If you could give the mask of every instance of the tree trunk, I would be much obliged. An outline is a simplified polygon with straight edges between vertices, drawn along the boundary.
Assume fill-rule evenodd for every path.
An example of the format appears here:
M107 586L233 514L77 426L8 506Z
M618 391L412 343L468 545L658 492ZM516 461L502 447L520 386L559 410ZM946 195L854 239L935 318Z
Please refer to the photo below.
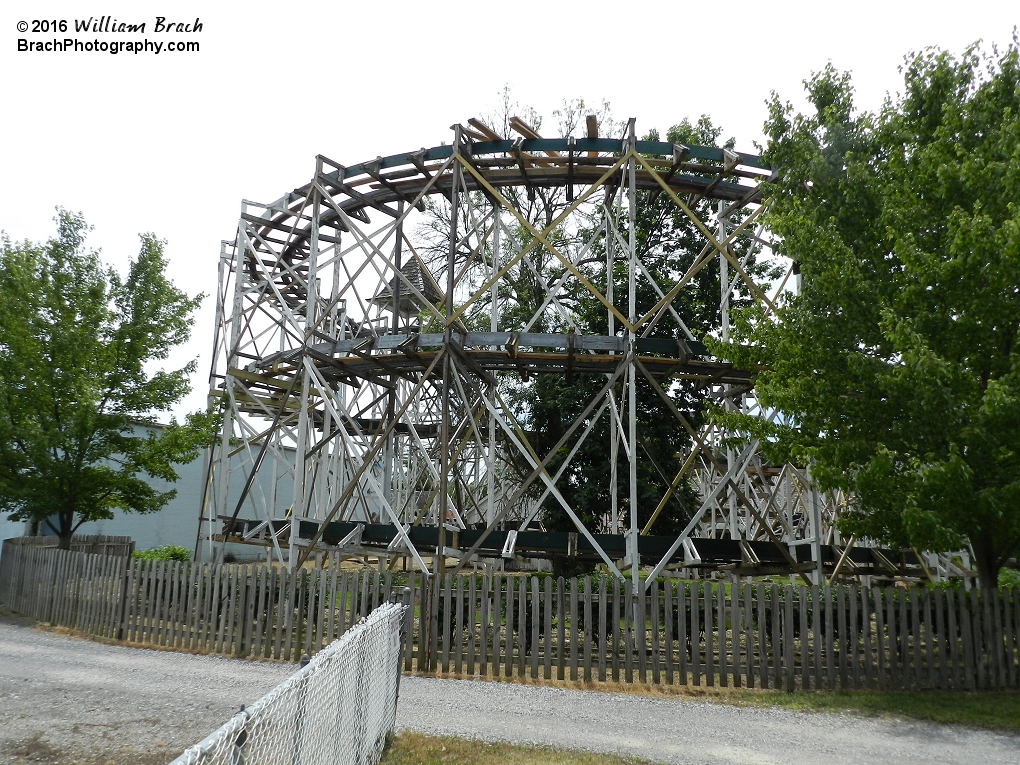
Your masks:
M988 538L987 539L972 540L972 546L974 551L980 589L984 592L995 592L998 586L998 573L1002 557Z
M71 548L72 534L64 535L62 534L58 536L59 544L58 542L58 548L61 550L70 550Z

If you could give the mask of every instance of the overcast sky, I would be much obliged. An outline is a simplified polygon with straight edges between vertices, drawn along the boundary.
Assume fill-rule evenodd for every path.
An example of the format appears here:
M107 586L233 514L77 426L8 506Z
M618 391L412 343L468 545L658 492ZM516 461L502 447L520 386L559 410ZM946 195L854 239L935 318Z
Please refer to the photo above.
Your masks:
M214 293L220 240L233 238L242 198L268 203L310 179L316 153L346 164L450 141L450 124L495 111L501 89L509 85L515 98L547 115L565 99L608 100L617 119L636 117L639 134L707 113L743 151L756 151L770 91L802 103L802 81L829 62L852 73L861 108L874 109L902 84L897 69L906 53L933 45L957 53L978 39L1006 46L1020 17L1013 2L652 2L411 2L147 2L0 2L0 66L3 102L0 123L0 227L13 239L43 240L52 235L55 205L82 212L95 229L90 242L120 269L138 251L138 232L150 231L167 240L171 279L190 293ZM47 41L55 35L18 32L18 21L67 20L73 30L57 39L199 41L198 53L18 53L18 40ZM197 319L192 340L170 363L200 359L193 391L180 412L204 406L212 335L213 300L209 297ZM146 26L146 35L73 33L74 21L103 15ZM200 33L161 35L154 32L156 18L203 25Z

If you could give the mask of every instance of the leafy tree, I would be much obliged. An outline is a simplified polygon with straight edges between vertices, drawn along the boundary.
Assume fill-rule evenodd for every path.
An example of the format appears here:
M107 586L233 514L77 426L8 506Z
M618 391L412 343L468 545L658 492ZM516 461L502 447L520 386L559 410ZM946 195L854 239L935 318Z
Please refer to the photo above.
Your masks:
M893 544L940 551L972 544L982 587L994 587L998 569L1020 546L1020 272L1020 69L1016 39L1005 53L983 54L975 45L960 58L932 49L906 59L903 91L876 113L855 113L850 77L829 67L805 84L814 113L800 114L774 97L769 111L767 159L784 174L774 189L767 225L779 238L778 251L798 263L803 282L801 294L785 301L773 322L759 312L745 311L736 330L737 345L724 351L738 364L761 364L756 390L763 404L783 413L778 425L742 422L764 439L774 458L808 462L822 488L841 487L856 495L856 508L841 518L843 531Z
M75 530L84 522L112 518L114 509L143 513L156 512L177 492L159 492L146 481L147 477L176 481L173 465L193 459L214 426L212 414L198 413L155 432L139 435L137 425L154 424L153 413L167 411L187 394L194 361L179 370L149 372L153 363L165 360L174 346L188 340L193 313L203 296L189 297L165 278L164 243L151 234L142 234L140 254L130 265L126 280L102 264L96 251L85 249L86 225L82 217L58 209L56 237L43 244L0 240L0 509L15 519L45 523L66 549Z

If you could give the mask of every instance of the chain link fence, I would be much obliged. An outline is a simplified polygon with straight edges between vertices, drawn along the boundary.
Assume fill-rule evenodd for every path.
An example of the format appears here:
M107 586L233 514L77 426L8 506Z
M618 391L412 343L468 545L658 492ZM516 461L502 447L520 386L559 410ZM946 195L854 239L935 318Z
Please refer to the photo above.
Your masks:
M377 763L395 719L399 683L401 638L410 592L405 592L405 603L383 604L315 656L310 663L196 745L187 750L170 765L370 765Z

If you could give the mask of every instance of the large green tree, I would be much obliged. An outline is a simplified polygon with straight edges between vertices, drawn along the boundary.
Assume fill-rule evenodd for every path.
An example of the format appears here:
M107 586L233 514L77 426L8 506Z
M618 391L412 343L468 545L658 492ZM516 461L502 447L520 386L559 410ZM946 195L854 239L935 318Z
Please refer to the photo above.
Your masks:
M756 389L764 405L780 412L775 427L745 421L776 458L808 462L823 488L840 487L856 495L856 507L841 518L843 531L891 544L948 551L971 543L983 587L994 587L999 567L1020 547L1020 73L1016 41L1008 50L987 55L973 47L960 58L933 49L906 58L903 91L876 113L856 113L850 76L828 68L805 84L813 111L802 115L774 97L767 126L767 160L783 174L773 190L768 225L779 238L778 251L797 262L803 282L801 293L786 300L773 318L745 311L736 333L738 345L725 351L738 364L762 366Z
M212 417L199 413L160 429L143 428L186 396L195 361L180 369L151 371L175 346L187 340L200 296L191 298L166 279L163 242L150 234L141 235L141 249L124 279L102 264L97 253L85 247L88 228L81 216L59 210L56 218L57 236L44 243L0 241L0 509L16 520L31 520L47 525L66 549L75 530L84 522L112 518L114 509L143 513L158 511L176 492L156 490L148 479L177 480L173 465L193 459L210 429Z

